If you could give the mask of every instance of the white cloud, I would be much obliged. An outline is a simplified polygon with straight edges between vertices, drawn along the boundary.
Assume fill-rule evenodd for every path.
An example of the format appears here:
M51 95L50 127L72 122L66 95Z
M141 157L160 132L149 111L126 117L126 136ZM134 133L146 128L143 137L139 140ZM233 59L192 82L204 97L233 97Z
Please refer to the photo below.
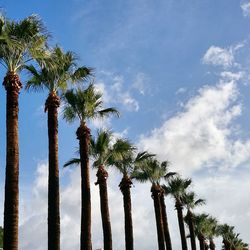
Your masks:
M244 1L240 6L243 12L243 16L246 17L250 15L250 2L248 1Z
M234 74L230 81L223 79L215 86L206 86L200 89L197 95L189 100L184 106L183 110L163 123L161 127L153 130L149 136L142 136L140 144L143 148L159 155L162 160L168 159L172 164L174 168L182 173L189 174L202 169L205 166L214 166L218 165L221 169L223 168L234 167L239 165L250 159L250 140L243 140L239 138L233 139L235 136L236 128L233 124L234 119L240 115L242 110L241 104L237 101L239 94L236 84L234 80L235 76Z
M134 89L138 90L141 95L145 95L146 92L149 92L149 83L148 85L149 79L146 74L145 74L141 72L137 74L133 83L132 86Z
M223 48L216 46L211 46L206 52L202 59L202 61L204 64L208 64L216 66L221 66L224 68L228 68L233 66L237 66L240 67L240 65L236 62L235 61L235 57L238 51L239 50L244 47L247 41L246 40L244 41L239 43L233 46L231 46L227 48Z
M214 46L211 46L207 51L204 56L203 59L203 63L208 64L217 65L221 66L226 67L232 66L234 62L234 57L233 53L231 49L227 49Z
M133 112L133 111L137 112L138 111L140 107L138 102L132 95L130 90L125 88L123 76L117 75L112 74L108 72L102 72L103 76L104 74L106 78L105 80L102 79L98 80L96 86L98 90L102 93L103 93L104 102L110 105L121 105L125 110Z

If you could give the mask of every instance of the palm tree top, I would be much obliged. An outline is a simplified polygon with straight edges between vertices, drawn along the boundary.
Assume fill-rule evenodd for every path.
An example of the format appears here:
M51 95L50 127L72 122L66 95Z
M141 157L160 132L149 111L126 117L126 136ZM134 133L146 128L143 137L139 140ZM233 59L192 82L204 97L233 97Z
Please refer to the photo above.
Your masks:
M48 35L47 31L40 18L36 15L32 15L20 21L15 21L7 19L2 16L0 24L1 29L0 50L0 63L5 67L8 72L17 73L23 69L27 63L35 58L44 58L44 52Z
M191 185L192 181L192 180L188 178L189 179L182 179L182 178L178 176L173 178L172 178L168 180L168 185L163 185L162 187L164 190L166 195L170 194L177 200L182 203L184 202L182 200L186 192L186 189Z
M26 68L32 77L27 81L26 89L30 90L39 91L45 88L51 93L56 93L60 90L65 92L69 84L74 83L78 83L86 81L92 74L92 69L84 66L82 67L77 67L77 58L76 54L71 51L64 52L57 44L53 49L46 51L46 57L36 60L39 66L38 68L33 65L26 66Z
M86 89L80 88L68 90L64 95L65 104L64 113L64 117L68 122L72 122L76 120L80 120L81 125L85 125L88 120L98 118L102 118L108 116L112 114L119 116L119 113L114 107L103 109L103 105L102 94L96 91L93 83L91 83Z
M164 178L166 178L166 176L168 172L168 165L169 165L168 161L160 162L154 157L150 157L140 163L139 167L135 169L136 170L132 173L131 177L139 181L140 182L145 182L149 181L153 184L159 184L160 180Z
M196 199L196 195L195 193L191 191L192 192L188 192L184 193L183 197L182 198L183 203L187 208L189 211L194 209L195 207L203 205L206 203L204 199Z

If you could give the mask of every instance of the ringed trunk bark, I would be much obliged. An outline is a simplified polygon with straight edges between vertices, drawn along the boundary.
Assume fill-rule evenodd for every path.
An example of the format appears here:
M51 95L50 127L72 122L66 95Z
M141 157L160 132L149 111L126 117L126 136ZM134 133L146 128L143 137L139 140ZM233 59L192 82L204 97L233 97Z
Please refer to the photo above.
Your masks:
M205 246L205 240L203 236L201 235L199 235L198 238L200 246L200 250L205 250L206 249Z
M94 184L99 185L100 202L101 212L102 221L103 233L104 246L104 250L112 250L112 235L110 218L108 202L108 198L107 183L108 174L107 172L101 164L98 169L96 176L97 176L97 182Z
M48 194L48 250L60 250L60 213L59 182L59 174L58 151L58 112L57 110L60 105L60 100L56 93L50 93L46 101L45 106L45 112L48 111L48 132L49 154L49 159Z
M6 165L5 188L4 215L4 230L3 245L4 249L9 250L18 250L18 240L19 200L19 150L18 127L18 120L19 104L18 102L19 92L22 86L18 75L13 72L8 72L4 79L3 84L6 90L7 99L6 104Z
M224 239L223 238L223 242L225 249L226 250L231 250L230 242L229 244L228 241Z
M124 175L119 185L121 191L123 195L123 204L124 210L125 230L125 249L128 250L132 250L134 249L133 238L133 231L132 212L132 206L130 189L132 185L132 182L130 178L126 175Z
M165 250L164 232L162 217L162 212L160 202L160 195L161 191L159 187L155 184L152 184L151 190L152 196L154 203L155 216L157 229L158 242L158 246L159 250Z
M186 250L188 249L187 247L187 243L186 239L184 223L183 218L182 206L180 202L178 201L176 201L175 207L176 207L178 219L180 233L182 246L182 250Z
M162 211L162 218L164 231L164 235L166 244L166 250L172 250L172 247L170 233L168 223L166 208L165 200L164 195L164 190L161 188L160 202Z
M92 250L91 233L91 203L90 184L90 180L89 157L89 153L90 133L90 129L86 127L86 125L85 124L81 124L79 128L77 130L76 134L79 141L80 156L81 164L81 228L80 245L80 249L83 250Z
M189 229L190 235L191 248L192 250L196 250L196 245L195 234L194 230L193 215L191 211L189 209L187 215Z
M215 244L212 238L209 240L209 244L210 250L215 250Z

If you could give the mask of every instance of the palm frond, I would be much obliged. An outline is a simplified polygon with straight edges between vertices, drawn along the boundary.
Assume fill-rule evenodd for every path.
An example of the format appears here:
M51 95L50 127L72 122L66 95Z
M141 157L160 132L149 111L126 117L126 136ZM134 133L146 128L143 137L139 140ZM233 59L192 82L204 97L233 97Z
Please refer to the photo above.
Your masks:
M74 165L79 165L81 163L80 158L73 158L71 159L64 164L63 167L66 167Z

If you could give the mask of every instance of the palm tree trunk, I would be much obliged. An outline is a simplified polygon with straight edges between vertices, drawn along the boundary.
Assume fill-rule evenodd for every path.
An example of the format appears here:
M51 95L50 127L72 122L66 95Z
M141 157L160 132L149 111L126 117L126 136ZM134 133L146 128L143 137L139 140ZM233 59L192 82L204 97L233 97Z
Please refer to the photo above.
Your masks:
M132 183L131 179L126 175L124 175L119 185L121 191L123 195L123 200L125 227L125 249L128 250L132 250L134 249L133 242L133 229L132 214L132 210L131 195L130 190Z
M187 249L187 244L185 232L184 222L183 217L182 206L180 202L178 201L176 201L176 205L175 205L176 207L178 219L180 234L181 236L182 250L187 250L188 248Z
M79 141L80 156L81 164L81 220L81 230L80 249L83 250L92 250L91 233L91 201L90 184L90 180L89 157L89 152L90 134L90 130L85 124L81 124L79 128L77 130L76 134Z
M97 176L97 182L94 184L99 185L100 202L101 210L102 224L103 230L104 250L112 250L112 235L110 217L109 212L108 199L107 182L108 174L107 172L101 164L98 169L96 176Z
M200 246L200 250L205 250L205 240L203 236L201 235L199 235L198 238Z
M48 189L48 250L60 250L60 207L59 202L60 204L59 191L59 174L58 151L58 112L57 110L60 104L59 97L54 92L49 94L45 104L45 111L48 111L48 131L49 153L49 166Z
M160 202L160 195L161 191L159 187L155 184L152 184L151 190L152 196L154 203L155 215L157 230L158 242L158 246L159 250L165 250L164 233L163 223L162 218L162 212Z
M225 250L231 250L230 242L229 244L228 241L224 239L223 238L223 242Z
M166 208L165 200L164 195L164 191L161 187L161 192L160 199L162 214L162 218L164 231L164 235L166 244L166 250L172 250L172 247L170 233L168 223Z
M209 246L205 241L205 250L209 250Z
M187 215L189 230L190 234L191 248L192 250L196 250L196 245L195 234L194 230L193 215L191 211L189 209Z
M6 167L5 190L4 215L4 249L9 250L18 250L18 239L19 199L19 150L18 127L18 118L19 106L18 102L19 92L22 86L22 85L19 79L19 76L12 72L9 72L4 79L4 85L7 93L6 112Z
M212 238L210 238L209 243L210 250L215 250L215 244Z

